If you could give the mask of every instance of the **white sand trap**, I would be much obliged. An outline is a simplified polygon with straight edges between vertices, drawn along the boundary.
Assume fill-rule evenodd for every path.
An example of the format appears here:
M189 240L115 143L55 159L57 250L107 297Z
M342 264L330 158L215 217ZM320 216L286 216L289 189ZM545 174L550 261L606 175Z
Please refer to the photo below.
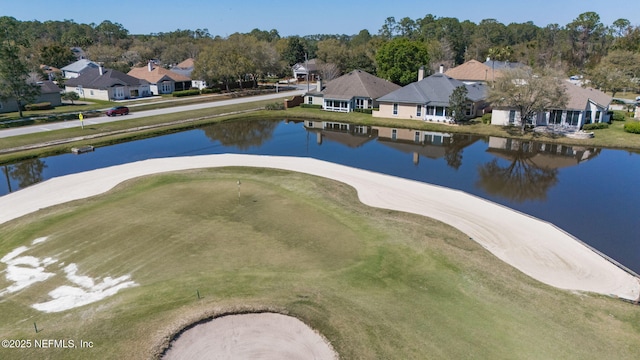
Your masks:
M638 278L615 265L570 235L549 223L463 192L420 182L372 172L309 158L231 154L198 156L152 159L115 166L54 178L7 195L0 197L0 224L46 207L103 193L126 180L155 173L199 168L241 166L271 168L302 172L343 182L355 188L361 201L370 206L414 213L436 219L459 229L500 259L541 282L563 289L594 292L636 301L640 296L640 283Z
M338 358L334 350L325 339L297 318L273 313L259 313L255 314L232 315L220 317L187 330L175 340L163 358L167 360L191 360L195 359L210 360L218 359L233 360L255 359L268 360L291 360L300 359L333 360Z

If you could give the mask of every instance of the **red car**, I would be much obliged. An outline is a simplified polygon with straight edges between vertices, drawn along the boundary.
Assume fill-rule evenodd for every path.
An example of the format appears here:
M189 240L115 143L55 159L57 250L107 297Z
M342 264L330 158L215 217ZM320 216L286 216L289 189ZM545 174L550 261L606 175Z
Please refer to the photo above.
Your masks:
M118 107L114 107L106 111L106 115L108 116L123 115L127 115L129 112L129 108L125 106L116 106Z

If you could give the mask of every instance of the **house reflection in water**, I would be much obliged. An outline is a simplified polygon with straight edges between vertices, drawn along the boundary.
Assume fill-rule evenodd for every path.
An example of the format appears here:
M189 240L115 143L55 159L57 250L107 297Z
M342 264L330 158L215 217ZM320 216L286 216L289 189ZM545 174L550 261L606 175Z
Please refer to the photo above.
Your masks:
M377 132L369 126L358 125L345 123L335 122L320 121L304 120L304 127L308 132L316 134L316 141L318 145L321 145L324 139L340 143L351 148L356 148L361 146L377 137Z
M494 137L490 137L487 151L497 157L491 161L480 166L477 185L490 194L506 198L519 203L535 200L540 201L545 200L549 190L557 184L558 169L577 165L598 155L601 150L599 149L551 144Z
M581 146L571 146L558 144L554 144L495 137L489 137L488 147L487 151L506 160L511 161L525 157L534 165L539 168L555 169L578 165L582 162L593 158L600 154L601 149L597 148L588 148Z
M412 154L412 160L415 165L419 164L420 157L435 159L444 158L450 167L457 169L462 165L462 155L464 149L481 138L481 137L465 134L454 134L421 130L378 127L374 127L378 133L378 142L401 152Z

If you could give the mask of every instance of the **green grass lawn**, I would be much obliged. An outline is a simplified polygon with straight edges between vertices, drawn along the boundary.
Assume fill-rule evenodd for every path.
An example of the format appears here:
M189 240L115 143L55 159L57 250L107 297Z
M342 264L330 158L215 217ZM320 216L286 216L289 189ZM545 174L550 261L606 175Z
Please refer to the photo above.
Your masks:
M229 313L270 310L296 316L326 336L343 359L604 359L636 359L640 357L640 307L611 298L557 290L533 280L498 260L459 231L429 218L362 206L354 190L344 184L297 173L264 169L226 168L157 175L126 182L109 193L44 210L0 226L0 257L44 235L49 239L22 255L57 258L58 262L46 268L58 275L21 291L0 298L0 339L68 339L93 341L93 349L0 349L1 359L49 358L54 359L141 359L156 355L176 331L197 320ZM41 313L30 305L48 300L48 291L65 284L62 264L76 263L80 274L98 279L128 275L139 284L98 302L57 313ZM0 291L10 283L0 276ZM36 334L32 323L36 322L40 331ZM236 180L241 180L240 197Z

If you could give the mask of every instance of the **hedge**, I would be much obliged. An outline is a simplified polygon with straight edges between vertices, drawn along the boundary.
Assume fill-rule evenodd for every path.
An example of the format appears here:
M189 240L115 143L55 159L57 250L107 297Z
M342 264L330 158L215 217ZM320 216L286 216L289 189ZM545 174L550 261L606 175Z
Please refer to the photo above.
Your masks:
M25 105L25 110L29 111L38 110L48 110L53 109L50 102L42 102L44 103L29 104Z
M374 109L355 109L352 111L356 112L368 114L372 114L373 110Z
M482 115L481 120L483 124L490 124L491 122L492 117L492 113L487 113Z
M583 130L590 130L605 129L609 127L609 124L607 123L602 122L600 123L592 123L583 125Z
M625 121L627 112L626 111L618 110L614 110L612 115L611 118L614 121Z
M633 121L628 121L628 122L624 124L624 131L631 133L640 134L640 121L632 120Z
M284 103L282 102L276 102L272 103L266 104L265 109L268 110L284 110L285 108Z
M180 97L189 96L200 95L200 90L196 89L192 89L194 90L189 90L177 91L173 92L172 95L174 97Z
M304 108L321 109L322 109L322 105L319 105L305 104L304 103L299 105L301 106L299 107Z

